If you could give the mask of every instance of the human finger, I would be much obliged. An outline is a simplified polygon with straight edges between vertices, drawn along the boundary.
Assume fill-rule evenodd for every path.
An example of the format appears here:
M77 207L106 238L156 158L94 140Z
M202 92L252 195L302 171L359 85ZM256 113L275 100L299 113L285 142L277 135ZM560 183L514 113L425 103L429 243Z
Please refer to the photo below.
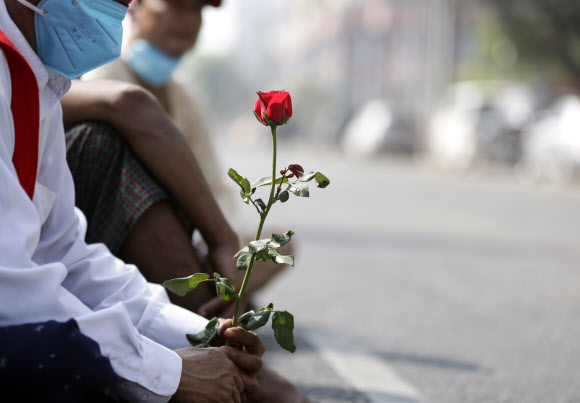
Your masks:
M218 319L219 323L217 335L220 337L224 337L225 332L227 329L232 327L233 321L232 319L228 319L220 318Z
M242 372L240 375L241 378L243 383L245 392L251 393L256 392L259 388L259 383L256 377Z
M232 319L228 319L218 318L218 330L216 336L212 341L212 345L217 346L222 346L226 343L225 331L230 328L233 322ZM231 346L232 346L238 349L243 349L243 345L239 343L234 341L235 342L231 342Z
M242 379L242 374L238 371L236 369L236 373L233 377L233 378L237 392L242 393L243 393L244 389L244 383Z
M230 391L230 398L233 403L241 403L241 396L244 390L244 384L240 375L240 371L230 360L227 366L230 367L231 372L231 376L228 388Z
M237 327L231 327L224 330L224 337L232 342L242 344L246 349L249 353L257 355L261 357L265 351L266 347L262 340L256 333Z
M235 403L241 403L242 401L241 395L243 395L244 394L239 392L235 390L231 392L232 401Z
M219 348L225 352L233 363L239 368L243 371L247 373L252 374L258 371L262 366L262 361L260 357L256 355L227 346L223 346Z

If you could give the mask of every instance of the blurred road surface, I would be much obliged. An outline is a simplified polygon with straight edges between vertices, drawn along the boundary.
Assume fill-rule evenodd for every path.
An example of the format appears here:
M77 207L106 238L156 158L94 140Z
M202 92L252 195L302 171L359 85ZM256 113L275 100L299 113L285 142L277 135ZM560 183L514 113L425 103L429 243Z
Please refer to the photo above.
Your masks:
M520 186L507 171L464 174L438 173L426 166L395 160L348 161L329 149L301 148L281 140L278 167L299 162L307 170L320 170L332 180L327 190L311 189L310 199L291 198L287 204L273 208L270 224L295 231L296 264L259 295L259 300L295 314L297 352L292 355L276 346L270 328L260 332L269 344L266 361L299 385L317 402L547 403L580 403L580 204L580 189L539 189ZM270 173L268 137L253 150L241 142L221 147L225 168L233 167L252 180ZM245 225L252 228L258 223L255 209L241 205L240 214Z

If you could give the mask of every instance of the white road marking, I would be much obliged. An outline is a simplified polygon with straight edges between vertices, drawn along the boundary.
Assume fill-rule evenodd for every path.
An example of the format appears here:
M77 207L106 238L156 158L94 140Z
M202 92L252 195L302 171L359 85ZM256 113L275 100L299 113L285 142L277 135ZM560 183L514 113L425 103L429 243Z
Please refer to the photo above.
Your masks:
M302 333L331 368L355 389L365 395L374 403L424 403L425 401L416 387L404 380L390 367L382 360L375 357L348 342L342 342L334 337L326 337L311 330L307 331L302 330Z

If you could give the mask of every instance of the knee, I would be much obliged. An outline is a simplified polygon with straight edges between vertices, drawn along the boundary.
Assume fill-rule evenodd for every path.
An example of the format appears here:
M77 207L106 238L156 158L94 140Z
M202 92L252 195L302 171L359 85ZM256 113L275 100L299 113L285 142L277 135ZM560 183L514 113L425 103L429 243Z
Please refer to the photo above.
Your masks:
M66 133L67 153L79 153L83 155L96 155L104 152L109 158L115 158L122 154L129 146L118 131L109 124L102 122L84 122L75 126Z

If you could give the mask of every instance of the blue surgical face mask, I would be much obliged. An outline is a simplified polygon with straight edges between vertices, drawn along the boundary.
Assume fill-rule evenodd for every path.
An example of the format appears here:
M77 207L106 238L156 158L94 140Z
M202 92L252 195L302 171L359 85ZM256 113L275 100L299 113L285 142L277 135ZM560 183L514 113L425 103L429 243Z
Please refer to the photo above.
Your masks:
M181 59L181 57L172 57L167 54L144 39L136 39L128 49L124 58L134 73L144 82L153 87L158 88L163 86L167 81Z
M118 58L120 54L122 37L122 23L128 8L112 0L42 0L36 8L26 0L17 0L22 4L36 11L35 20L37 47L37 54L46 67L70 78L75 78L93 69Z

